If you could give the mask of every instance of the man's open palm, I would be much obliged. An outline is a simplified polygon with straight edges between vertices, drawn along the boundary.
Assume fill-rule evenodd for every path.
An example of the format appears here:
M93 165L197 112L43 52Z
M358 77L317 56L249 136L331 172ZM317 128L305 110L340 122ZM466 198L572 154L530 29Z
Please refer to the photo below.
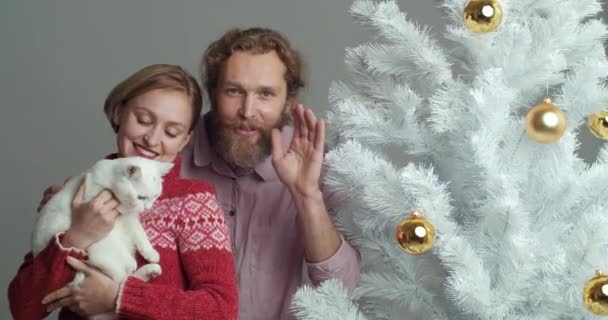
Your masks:
M294 131L290 145L287 151L283 150L282 138L280 130L273 128L272 135L272 162L276 172L280 179L291 191L304 196L308 195L319 190L319 181L323 159L325 132L325 128L323 120L317 119L311 109L305 109L302 105L298 105L293 111Z

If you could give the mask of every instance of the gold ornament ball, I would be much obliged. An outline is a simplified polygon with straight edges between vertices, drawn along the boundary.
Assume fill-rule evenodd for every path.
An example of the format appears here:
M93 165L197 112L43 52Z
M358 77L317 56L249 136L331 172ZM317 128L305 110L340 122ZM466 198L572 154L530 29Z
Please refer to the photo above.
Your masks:
M586 307L593 313L597 315L608 315L608 277L599 271L596 271L596 276L589 281L585 286L583 292L583 300Z
M494 31L500 24L502 20L502 9L498 1L494 0L470 0L465 7L464 12L464 19L465 23L470 30L475 33L488 33Z
M396 235L397 241L404 252L413 255L417 255L424 254L432 248L436 239L436 234L433 225L416 211L413 211L410 216L400 223L396 230Z
M604 111L599 113L590 115L587 121L588 127L592 134L596 137L602 139L608 140L608 111Z
M563 112L551 102L551 100L547 98L544 102L534 107L527 113L526 120L526 130L531 139L539 143L547 144L556 142L561 138L566 128L566 118Z

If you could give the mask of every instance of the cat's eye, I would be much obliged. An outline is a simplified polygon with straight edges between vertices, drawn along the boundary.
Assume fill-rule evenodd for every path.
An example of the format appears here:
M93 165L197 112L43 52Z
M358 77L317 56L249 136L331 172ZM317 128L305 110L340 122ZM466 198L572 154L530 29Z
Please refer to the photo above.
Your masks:
M138 196L138 200L147 200L148 198L149 197L143 196Z

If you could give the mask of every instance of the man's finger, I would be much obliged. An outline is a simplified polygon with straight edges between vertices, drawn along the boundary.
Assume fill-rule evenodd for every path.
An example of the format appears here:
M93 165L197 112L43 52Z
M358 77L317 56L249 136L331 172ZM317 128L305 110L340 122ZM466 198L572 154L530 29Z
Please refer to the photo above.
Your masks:
M316 126L318 121L312 110L308 109L307 109L305 113L305 118L308 130L308 134L307 138L309 142L314 143L316 136L315 138L316 130Z
M317 124L315 130L316 132L314 144L315 149L320 151L322 152L324 151L325 135L325 123L322 119L317 122Z
M272 144L272 158L275 162L279 160L283 157L284 151L283 149L282 134L280 130L276 128L273 128L271 134L272 134L271 138Z
M57 309L70 306L76 303L74 296L70 296L65 298L64 298L52 303L48 306L47 307L47 312L52 312Z
M298 105L298 106L296 110L296 115L297 115L294 120L295 123L296 118L299 125L299 137L302 139L308 139L308 129L305 117L305 111L302 105Z
M66 286L51 293L44 297L42 301L42 304L46 304L72 295L72 289L70 286Z
M67 257L67 262L71 267L77 271L83 272L85 275L89 276L94 270L94 269L90 267L85 263L82 261L70 256Z
M302 125L299 118L298 114L298 110L300 105L297 105L292 111L293 129L293 133L292 142L296 139L300 139L300 126Z

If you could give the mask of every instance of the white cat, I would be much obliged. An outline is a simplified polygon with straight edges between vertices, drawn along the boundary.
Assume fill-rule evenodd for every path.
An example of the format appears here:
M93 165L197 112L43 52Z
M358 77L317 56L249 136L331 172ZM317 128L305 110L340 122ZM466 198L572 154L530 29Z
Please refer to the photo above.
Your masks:
M32 237L32 252L35 256L46 247L56 234L67 230L71 224L71 202L82 180L85 179L84 201L89 201L104 189L109 189L120 203L117 209L119 213L112 230L107 236L87 248L88 264L98 268L117 282L122 282L130 273L146 281L161 274L158 252L154 249L138 219L138 214L150 208L162 190L162 177L169 172L173 164L137 157L99 160L84 174L69 180L60 191L56 193L40 211ZM149 262L136 271L137 265L135 257L136 250ZM78 272L71 284L80 283L84 278L84 274Z

